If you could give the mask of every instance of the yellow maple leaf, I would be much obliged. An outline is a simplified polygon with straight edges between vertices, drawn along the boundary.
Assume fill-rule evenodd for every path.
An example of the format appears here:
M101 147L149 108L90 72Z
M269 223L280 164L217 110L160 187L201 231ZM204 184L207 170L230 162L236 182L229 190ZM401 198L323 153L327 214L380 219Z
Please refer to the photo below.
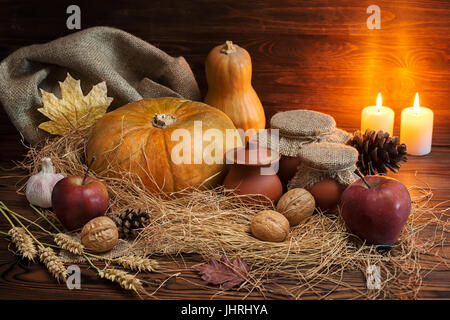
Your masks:
M68 73L64 82L59 82L62 99L57 98L53 93L49 93L41 89L43 108L37 109L52 121L42 122L38 127L43 130L55 135L63 135L69 131L78 128L92 125L105 114L113 98L107 97L107 89L104 81L94 86L88 94L84 97L80 84L80 80L76 80Z

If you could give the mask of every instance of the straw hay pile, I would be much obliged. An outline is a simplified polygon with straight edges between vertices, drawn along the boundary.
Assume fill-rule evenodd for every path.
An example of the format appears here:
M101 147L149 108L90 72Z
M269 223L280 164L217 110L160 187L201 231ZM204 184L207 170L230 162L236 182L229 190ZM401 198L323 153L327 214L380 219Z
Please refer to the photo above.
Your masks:
M325 298L335 290L351 290L355 298L416 298L418 293L424 273L419 262L419 255L431 253L431 249L444 244L448 227L448 209L429 208L427 204L433 194L426 190L417 190L420 195L414 198L411 216L403 231L399 245L390 250L365 245L348 233L340 215L315 214L307 223L292 228L289 238L280 244L256 240L249 232L249 224L252 218L263 206L246 203L240 196L223 195L220 189L204 191L196 190L185 190L175 195L149 194L138 179L128 174L124 174L119 178L102 177L110 194L112 212L120 212L126 208L140 208L151 212L151 222L143 231L134 244L137 249L143 249L148 254L172 255L190 253L200 254L206 259L224 254L233 257L239 254L252 268L247 280L239 290L279 293L294 298L301 298L305 294L315 293L320 298ZM58 137L53 137L40 147L30 148L26 159L17 165L31 174L38 172L41 157L50 157L57 171L67 175L83 173L86 169L84 157L87 129ZM362 278L368 276L366 272L369 265L379 266L381 271L381 290L372 290L356 286L344 278L344 271L359 270ZM420 234L426 227L435 230L434 237L424 239ZM440 263L448 264L448 258L439 256ZM330 290L325 293L322 289L325 283ZM288 281L297 285L282 286Z

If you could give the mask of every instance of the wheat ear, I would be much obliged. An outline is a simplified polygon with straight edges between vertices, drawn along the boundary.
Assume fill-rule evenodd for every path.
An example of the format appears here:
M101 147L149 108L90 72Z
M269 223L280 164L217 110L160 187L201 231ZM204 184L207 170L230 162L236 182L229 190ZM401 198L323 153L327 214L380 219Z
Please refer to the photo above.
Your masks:
M142 283L138 278L122 270L114 269L106 269L102 270L98 270L99 277L104 278L117 283L123 288L127 290L132 290L136 292L143 291Z
M23 257L33 261L37 254L37 251L34 244L32 239L23 228L18 227L14 227L7 232L11 237L11 242L14 243L18 251Z
M61 233L59 233L54 236L54 240L57 245L62 249L66 250L74 254L80 255L84 253L84 247L80 242L68 235Z
M116 258L114 261L118 264L125 268L133 271L146 272L152 272L156 270L159 266L158 262L152 259L144 258L146 257L132 256L124 256L122 257Z
M67 277L67 270L64 265L61 259L57 256L52 248L40 246L39 249L39 253L40 261L45 265L48 270L58 281L62 280L66 281Z

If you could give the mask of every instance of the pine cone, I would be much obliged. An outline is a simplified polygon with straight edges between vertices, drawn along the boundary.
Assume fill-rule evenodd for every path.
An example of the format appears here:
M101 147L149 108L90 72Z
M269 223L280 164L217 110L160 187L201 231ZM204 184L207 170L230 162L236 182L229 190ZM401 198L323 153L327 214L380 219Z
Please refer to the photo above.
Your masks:
M116 223L119 233L119 237L124 239L136 237L140 229L144 227L148 222L150 218L150 214L145 211L128 209L118 215L113 215L109 217Z
M376 132L373 130L367 129L363 135L360 131L355 132L352 138L347 143L347 144L356 148L359 153L358 160L356 164L362 174L367 175L376 175L374 174L386 175L388 169L396 174L401 167L400 162L407 162L406 144L399 144L399 137L390 137L389 133L381 131Z

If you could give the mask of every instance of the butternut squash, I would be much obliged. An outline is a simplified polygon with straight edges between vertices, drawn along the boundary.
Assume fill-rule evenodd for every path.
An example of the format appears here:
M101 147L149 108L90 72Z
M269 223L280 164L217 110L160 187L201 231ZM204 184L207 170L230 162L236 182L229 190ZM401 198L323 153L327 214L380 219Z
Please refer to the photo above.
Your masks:
M203 102L219 109L228 115L238 129L243 129L246 134L245 140L247 143L251 135L264 128L266 122L264 110L259 98L251 84L252 74L252 68L251 57L245 49L227 40L224 45L219 45L212 49L207 58L205 67L208 86L208 92Z

